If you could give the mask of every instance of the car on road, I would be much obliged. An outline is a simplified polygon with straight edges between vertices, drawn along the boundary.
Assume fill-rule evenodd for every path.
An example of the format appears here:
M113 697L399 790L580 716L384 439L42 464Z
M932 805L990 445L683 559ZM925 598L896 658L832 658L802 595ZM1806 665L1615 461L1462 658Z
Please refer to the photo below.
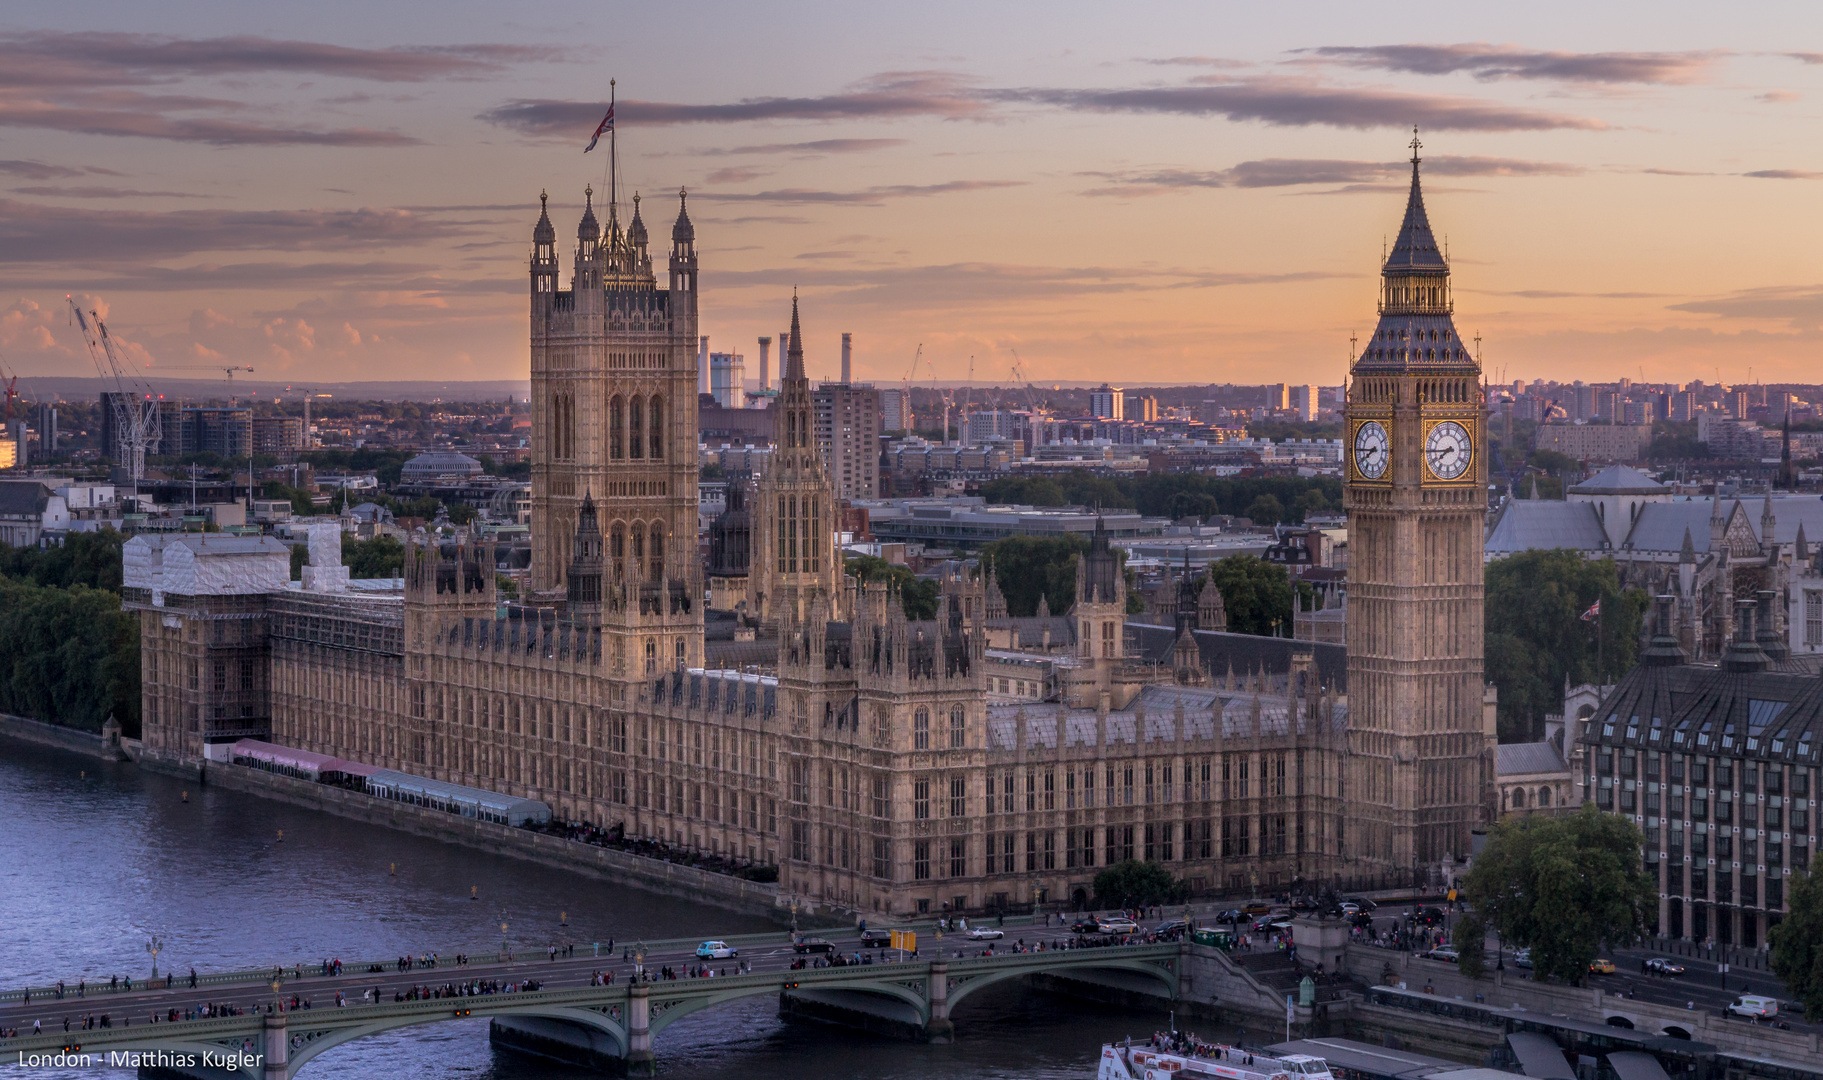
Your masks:
M965 935L971 940L996 940L1004 937L1004 931L989 927L978 926L969 929Z
M1337 911L1345 917L1351 917L1362 912L1360 906L1351 902L1343 901L1337 907Z
M1246 920L1245 912L1238 909L1229 909L1219 912L1214 918L1214 922L1225 924L1238 924Z
M1617 968L1612 960L1597 957L1589 963L1589 970L1591 974L1611 975L1617 973Z
M1098 932L1105 934L1127 934L1136 933L1139 928L1137 923L1130 919L1123 917L1109 917L1098 920Z
M700 959L721 959L734 958L738 956L738 950L724 941L714 940L709 940L701 943L695 950L695 956Z
M1287 930L1291 927L1293 920L1292 916L1285 914L1265 916L1252 923L1251 928L1257 932L1277 932Z
M1364 911L1370 912L1376 910L1378 905L1373 901L1364 897L1346 897L1342 899L1344 903L1352 904Z
M1190 928L1189 923L1182 919L1173 919L1161 923L1153 929L1153 933L1160 935L1180 934L1188 932Z
M1452 946L1444 945L1432 949L1424 954L1427 958L1450 963L1457 963L1459 959L1459 952Z
M1646 960L1645 967L1646 973L1669 977L1679 976L1685 973L1685 967L1666 958L1654 957Z
M1528 947L1517 951L1514 956L1514 966L1524 969L1534 969L1534 964Z
M1353 925L1371 931L1373 927L1374 917L1370 914L1363 911L1352 916L1348 921Z
M861 932L860 943L862 948L886 948L891 946L891 932L886 930L871 929Z
M810 954L815 953L826 954L833 953L834 947L832 943L825 939L818 937L801 938L793 942L794 952L798 954Z
M1083 918L1072 923L1071 928L1072 933L1081 934L1090 934L1100 932L1100 922L1093 918Z
M1263 900L1253 900L1242 906L1240 910L1244 915L1255 916L1267 914L1272 910L1272 906Z
M1446 917L1444 911L1440 908L1432 906L1418 907L1413 913L1413 922L1422 925L1438 925L1444 922Z

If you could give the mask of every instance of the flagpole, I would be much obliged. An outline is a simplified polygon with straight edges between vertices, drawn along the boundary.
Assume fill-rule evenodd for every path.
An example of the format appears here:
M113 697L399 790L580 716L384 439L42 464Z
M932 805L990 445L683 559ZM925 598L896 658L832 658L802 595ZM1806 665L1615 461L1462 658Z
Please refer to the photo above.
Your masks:
M610 141L609 174L608 183L610 198L609 202L611 213L617 207L616 188L615 182L617 178L617 151L615 126L611 125L609 129ZM609 115L612 116L614 109L616 79L610 79L610 106Z

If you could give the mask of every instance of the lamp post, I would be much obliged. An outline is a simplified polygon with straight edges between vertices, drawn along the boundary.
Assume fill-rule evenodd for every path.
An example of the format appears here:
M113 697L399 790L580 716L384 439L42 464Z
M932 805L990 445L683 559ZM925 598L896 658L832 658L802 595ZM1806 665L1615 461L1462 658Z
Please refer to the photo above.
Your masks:
M507 935L509 924L505 917L505 912L501 911L502 918L499 925L502 938L501 951L502 961L510 961L511 957L509 949Z
M152 956L151 977L156 980L157 974L157 957L164 944L157 934L152 934L145 943L145 951Z
M643 965L643 959L646 953L646 946L642 939L634 945L635 982L643 982L645 979Z

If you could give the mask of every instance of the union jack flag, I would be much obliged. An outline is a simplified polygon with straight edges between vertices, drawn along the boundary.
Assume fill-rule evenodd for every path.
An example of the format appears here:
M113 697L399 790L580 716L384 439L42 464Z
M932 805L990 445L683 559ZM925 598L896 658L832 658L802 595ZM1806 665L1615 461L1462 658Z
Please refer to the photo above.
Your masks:
M614 105L611 103L604 118L595 130L591 139L584 152L589 152L595 147L601 135L605 132L610 132L614 130Z

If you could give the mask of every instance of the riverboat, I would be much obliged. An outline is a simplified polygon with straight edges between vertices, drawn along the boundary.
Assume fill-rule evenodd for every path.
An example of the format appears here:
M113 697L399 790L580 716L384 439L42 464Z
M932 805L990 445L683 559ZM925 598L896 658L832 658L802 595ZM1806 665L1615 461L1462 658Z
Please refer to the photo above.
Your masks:
M1278 1058L1248 1052L1235 1047L1219 1044L1196 1047L1195 1053L1179 1053L1142 1046L1111 1044L1103 1046L1097 1080L1174 1080L1205 1077L1226 1080L1333 1080L1327 1062L1322 1058L1305 1055L1288 1055Z

